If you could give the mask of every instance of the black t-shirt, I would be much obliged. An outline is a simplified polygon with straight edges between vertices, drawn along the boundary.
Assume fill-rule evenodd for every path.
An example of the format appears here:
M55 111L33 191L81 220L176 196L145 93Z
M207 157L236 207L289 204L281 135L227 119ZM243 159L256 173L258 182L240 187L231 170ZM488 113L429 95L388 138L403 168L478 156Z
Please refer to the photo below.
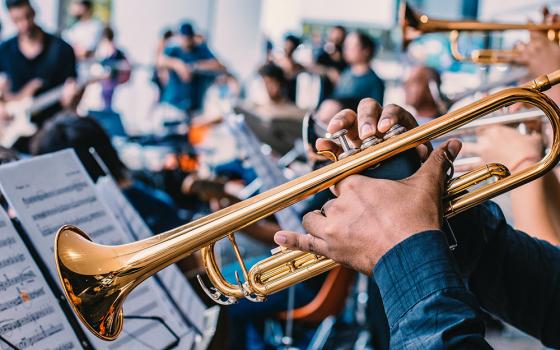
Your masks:
M69 78L73 78L77 77L76 66L76 59L72 47L60 38L44 32L44 46L42 52L33 59L27 59L20 50L17 35L3 42L0 46L0 72L6 75L9 79L11 83L11 91L15 93L21 90L27 83L36 78L41 79L43 83L42 87L37 91L36 96L62 84ZM33 121L40 124L60 110L59 103L33 117Z
M331 55L326 52L327 51L322 50L320 54L319 54L317 58L316 63L323 66L336 69L337 71L341 72L346 69L348 65L344 59L343 59L339 61L334 60Z

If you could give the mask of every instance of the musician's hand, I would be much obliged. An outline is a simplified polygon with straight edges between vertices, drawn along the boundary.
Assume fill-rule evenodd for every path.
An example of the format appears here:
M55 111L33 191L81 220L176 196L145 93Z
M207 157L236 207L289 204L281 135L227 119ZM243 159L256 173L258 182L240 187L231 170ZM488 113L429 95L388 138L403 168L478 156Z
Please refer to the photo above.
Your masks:
M42 87L43 83L42 79L36 78L30 81L24 85L24 86L17 94L16 100L20 100L33 97L38 90Z
M343 110L338 113L330 120L327 130L330 134L342 129L348 129L347 137L354 147L359 148L363 140L373 135L381 137L395 124L400 124L409 130L414 128L418 125L414 117L402 107L392 104L382 107L376 100L369 98L361 100L357 109L357 113L352 110L348 109ZM322 151L330 151L336 154L341 152L340 146L326 139L318 139L316 145L317 150ZM417 148L423 161L429 154L428 145L422 145Z
M442 206L441 202L446 174L450 164L447 158L452 161L460 150L462 144L456 140L450 140L433 151L427 160L413 176L401 181L374 179L358 175L350 176L336 185L334 190L337 198L326 203L323 208L324 215L319 211L308 213L303 220L303 225L308 234L304 235L292 232L280 231L275 236L275 242L288 248L312 252L323 255L363 273L370 274L373 268L382 256L401 241L417 233L441 228L442 214Z
M76 79L68 78L64 84L61 95L60 102L63 107L72 109L76 104L76 98L79 93L78 85L75 80Z
M511 171L522 169L529 165L536 163L542 158L544 145L542 136L536 132L529 135L520 134L516 129L504 126L492 126L480 130L477 134L477 143L471 143L465 142L463 145L462 154L480 157L484 163L490 163L495 162L503 164Z

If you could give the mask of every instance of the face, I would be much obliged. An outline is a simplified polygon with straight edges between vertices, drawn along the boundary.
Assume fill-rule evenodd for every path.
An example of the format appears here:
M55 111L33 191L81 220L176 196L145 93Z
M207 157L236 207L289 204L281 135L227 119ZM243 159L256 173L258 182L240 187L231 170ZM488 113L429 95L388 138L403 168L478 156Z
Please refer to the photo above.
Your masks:
M406 104L411 106L417 108L426 104L430 104L434 103L429 87L430 77L430 73L421 67L416 67L411 71L409 76L404 83L405 101Z
M363 63L367 63L368 59L368 52L362 47L357 34L355 33L350 33L346 38L344 42L344 46L343 51L344 59L350 64Z
M34 20L35 14L34 10L28 5L22 5L24 6L14 7L9 10L9 15L12 21L17 29L18 33L24 35L28 34L35 28L35 24Z
M277 100L281 97L282 93L281 84L276 80L266 76L264 76L263 79L267 93L270 99L273 100Z
M193 36L179 35L179 39L181 46L187 49L190 49L194 47L195 45L195 40Z
M78 2L74 2L72 3L71 3L69 11L71 15L75 18L79 19L83 17L88 11L87 7L82 4Z
M329 33L328 37L328 41L336 45L343 45L343 44L345 37L345 33L339 28L332 28Z
M289 40L285 40L284 43L284 51L286 55L292 55L296 48L293 42Z

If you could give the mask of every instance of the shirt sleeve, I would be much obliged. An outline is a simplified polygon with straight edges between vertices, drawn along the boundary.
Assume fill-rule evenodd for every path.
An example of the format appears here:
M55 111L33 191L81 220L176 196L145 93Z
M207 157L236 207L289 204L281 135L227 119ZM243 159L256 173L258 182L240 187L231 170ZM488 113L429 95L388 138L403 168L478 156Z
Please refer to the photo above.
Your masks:
M508 225L499 207L490 201L472 209L450 220L451 225L454 229L459 244L454 254L470 290L475 294L482 307L490 312L523 331L541 340L545 346L556 348L560 347L560 280L560 249L544 241L536 239L514 229Z
M410 349L491 349L484 337L484 324L479 314L479 307L475 298L467 289L462 280L447 244L444 234L440 231L427 231L413 236L400 243L384 255L374 269L374 276L380 290L391 333L391 348Z
M211 51L206 44L202 44L198 46L199 54L199 58L203 60L206 60L215 59L215 57L213 53Z

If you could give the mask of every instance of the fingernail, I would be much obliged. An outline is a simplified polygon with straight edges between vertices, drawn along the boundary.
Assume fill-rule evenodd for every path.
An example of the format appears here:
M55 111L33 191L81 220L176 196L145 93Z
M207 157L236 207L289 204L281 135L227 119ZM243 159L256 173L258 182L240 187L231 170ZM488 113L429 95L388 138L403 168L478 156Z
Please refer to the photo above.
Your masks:
M391 121L388 119L384 119L380 121L379 126L379 131L384 132L388 130L391 126Z
M279 244L285 244L287 241L287 236L281 233L276 233L274 237L274 241Z
M457 156L461 148L461 144L459 141L455 140L452 140L448 142L447 146L447 150L451 158L455 159Z
M365 137L374 132L374 131L370 123L367 123L363 124L360 131L361 137Z

